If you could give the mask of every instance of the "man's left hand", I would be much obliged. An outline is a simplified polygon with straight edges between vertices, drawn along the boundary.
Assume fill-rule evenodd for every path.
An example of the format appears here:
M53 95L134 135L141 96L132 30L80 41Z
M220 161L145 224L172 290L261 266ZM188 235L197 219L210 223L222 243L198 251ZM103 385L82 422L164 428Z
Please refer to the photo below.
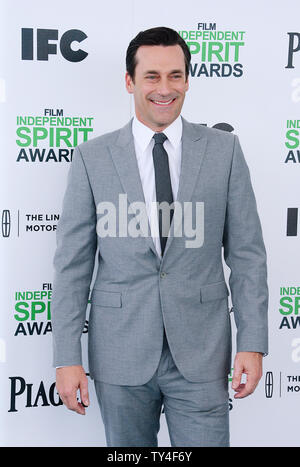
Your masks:
M258 383L262 376L262 362L263 354L258 352L237 352L234 363L234 370L232 382L232 389L236 391L234 398L243 398L253 393ZM246 374L246 383L241 383L243 373Z

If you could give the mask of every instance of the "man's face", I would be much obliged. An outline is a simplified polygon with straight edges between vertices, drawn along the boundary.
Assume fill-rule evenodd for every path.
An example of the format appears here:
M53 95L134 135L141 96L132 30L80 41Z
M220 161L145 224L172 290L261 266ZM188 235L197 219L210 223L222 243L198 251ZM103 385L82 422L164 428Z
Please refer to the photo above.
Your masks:
M174 121L180 114L183 104L186 92L189 86L185 73L185 63L183 51L179 45L169 46L160 46L143 46L139 47L136 53L136 65L134 79L133 81L127 72L125 78L127 91L134 95L136 117L143 123L154 131L162 131Z

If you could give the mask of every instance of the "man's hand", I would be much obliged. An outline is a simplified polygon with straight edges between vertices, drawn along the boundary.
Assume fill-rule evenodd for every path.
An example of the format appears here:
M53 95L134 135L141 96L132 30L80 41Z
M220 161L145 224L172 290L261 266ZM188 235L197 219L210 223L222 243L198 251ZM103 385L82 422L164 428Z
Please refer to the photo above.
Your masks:
M56 387L61 398L63 402L67 407L67 408L76 412L79 414L85 415L85 410L84 406L89 406L88 381L86 375L82 366L77 365L75 366L69 366L63 367L56 369ZM80 395L81 401L80 404L77 400L77 392L78 388L80 391Z
M232 382L232 387L236 392L233 398L243 398L253 393L258 383L262 376L262 362L263 354L258 352L237 352L234 363L234 370ZM241 384L242 374L246 374L246 384Z

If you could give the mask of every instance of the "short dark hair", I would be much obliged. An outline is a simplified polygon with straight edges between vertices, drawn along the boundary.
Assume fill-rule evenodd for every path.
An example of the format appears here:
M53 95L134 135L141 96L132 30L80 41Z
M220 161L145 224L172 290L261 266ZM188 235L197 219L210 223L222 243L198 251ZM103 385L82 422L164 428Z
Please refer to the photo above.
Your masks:
M191 54L188 47L186 43L178 33L174 30L170 28L164 27L156 27L143 31L139 32L135 38L131 40L127 49L126 58L126 69L128 73L134 81L135 68L137 64L136 57L136 53L139 47L145 45L161 45L165 46L180 45L184 53L186 80L189 74L189 69L191 58Z

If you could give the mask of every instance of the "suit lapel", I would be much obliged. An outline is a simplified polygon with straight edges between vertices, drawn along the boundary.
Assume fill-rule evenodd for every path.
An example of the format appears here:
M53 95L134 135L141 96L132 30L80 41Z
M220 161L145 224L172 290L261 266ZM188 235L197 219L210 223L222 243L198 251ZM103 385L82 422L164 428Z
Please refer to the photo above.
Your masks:
M110 147L111 154L122 185L125 193L126 193L129 204L137 201L142 202L146 205L137 161L135 151L134 142L132 134L132 118L129 123L120 130L116 143ZM160 259L159 255L158 255L151 235L150 224L148 220L148 232L145 232L141 222L141 230L143 231L144 237L148 245L155 255Z
M182 118L183 125L182 142L182 151L181 166L177 196L177 200L180 204L183 211L184 202L190 201L198 178L201 166L205 153L207 143L207 139L202 128L197 125L193 124ZM173 234L172 229L176 212L176 205L171 225L169 238L168 237L164 253L164 258L173 240Z
M177 199L183 209L183 203L191 199L199 173L205 152L207 139L199 125L195 125L182 118L183 124L181 166ZM137 201L145 203L144 195L136 157L132 132L132 119L120 130L115 144L110 146L111 155L125 193L127 193L128 202L132 203ZM143 232L146 241L148 245L157 257L161 260L157 253L152 237L147 234L151 232L148 220L148 232ZM174 236L170 235L167 240L163 260ZM176 205L171 227L171 232L176 210ZM143 228L141 223L141 229Z

